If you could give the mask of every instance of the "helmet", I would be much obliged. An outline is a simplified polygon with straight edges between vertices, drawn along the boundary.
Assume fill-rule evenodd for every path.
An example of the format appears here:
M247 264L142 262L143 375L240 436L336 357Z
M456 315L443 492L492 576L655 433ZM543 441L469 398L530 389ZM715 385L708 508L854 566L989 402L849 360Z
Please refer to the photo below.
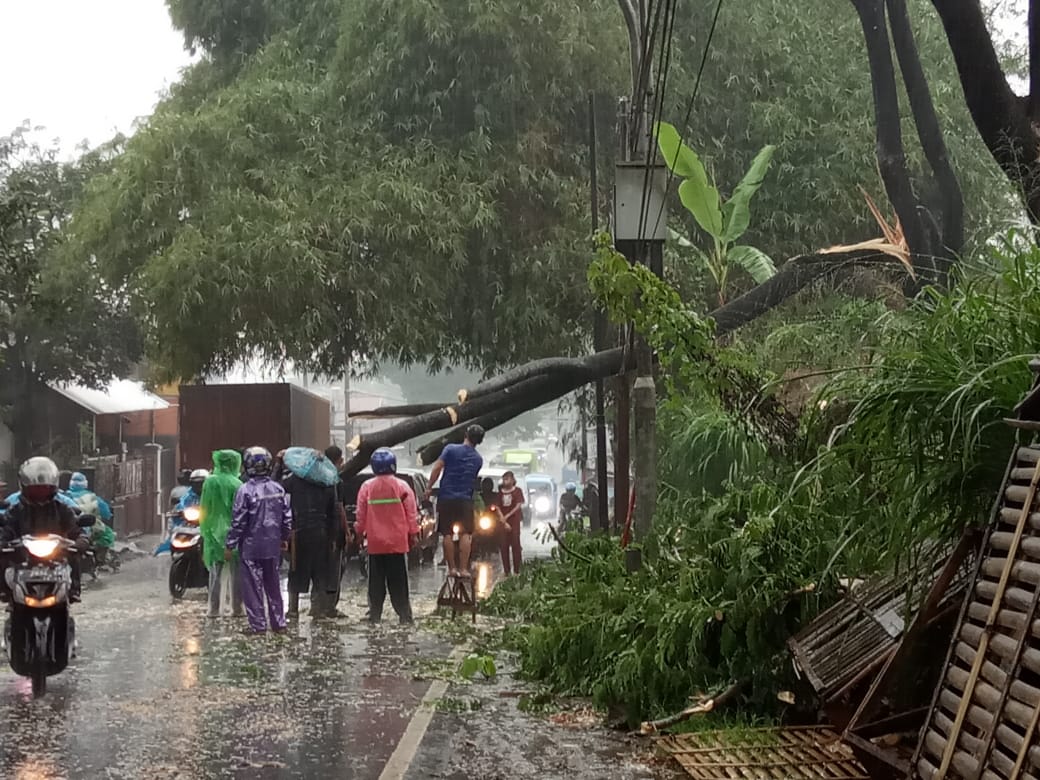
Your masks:
M206 479L210 476L210 472L205 469L195 469L190 473L189 484L192 491L201 496L203 485Z
M395 454L388 448L383 447L376 450L372 455L370 459L370 463L373 473L379 475L396 473L397 467L397 460Z
M69 489L85 490L89 490L89 483L87 478L82 472L73 472L69 480Z
M24 462L19 470L19 481L22 499L30 504L45 504L54 499L58 491L58 486L60 475L58 467L51 459L44 457L33 457Z
M243 456L243 466L246 474L250 476L265 476L270 474L272 467L273 459L271 454L266 448L255 446L246 449Z
M478 445L483 442L485 435L485 431L483 427L476 424L472 424L466 428L465 438L473 445Z
M577 489L577 485L573 482L568 482L565 487L565 491L568 493L575 493Z

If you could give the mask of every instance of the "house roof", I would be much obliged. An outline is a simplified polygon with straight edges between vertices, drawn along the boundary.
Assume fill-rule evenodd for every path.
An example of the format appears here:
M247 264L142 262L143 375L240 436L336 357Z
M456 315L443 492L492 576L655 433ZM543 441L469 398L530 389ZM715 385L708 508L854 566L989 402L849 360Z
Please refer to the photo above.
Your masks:
M169 408L170 404L158 396L145 390L142 383L131 380L114 380L105 388L100 390L72 384L48 383L51 388L75 403L94 414L115 414L146 410L156 410Z

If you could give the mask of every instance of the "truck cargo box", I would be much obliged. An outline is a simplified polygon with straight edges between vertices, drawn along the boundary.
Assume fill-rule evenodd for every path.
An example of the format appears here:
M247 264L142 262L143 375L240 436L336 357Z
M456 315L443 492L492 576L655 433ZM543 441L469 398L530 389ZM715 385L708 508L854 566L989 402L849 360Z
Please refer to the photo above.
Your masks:
M217 449L240 449L251 446L263 446L275 453L290 446L307 446L323 450L330 444L331 409L327 400L291 383L256 383L242 384L181 385L179 403L179 430L180 462L182 468L211 468L212 452Z

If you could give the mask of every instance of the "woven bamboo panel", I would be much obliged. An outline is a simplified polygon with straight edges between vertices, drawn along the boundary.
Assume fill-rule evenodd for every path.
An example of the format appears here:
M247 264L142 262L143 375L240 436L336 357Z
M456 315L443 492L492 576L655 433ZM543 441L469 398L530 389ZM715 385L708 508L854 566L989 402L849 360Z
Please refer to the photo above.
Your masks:
M995 511L981 561L952 643L947 661L914 762L915 775L926 780L981 778L988 780L1040 777L1040 749L1037 726L1040 719L1040 623L1037 619L1040 584L1040 448L1022 446L1015 451Z
M690 777L700 780L794 780L826 778L833 780L869 780L869 776L834 731L823 728L791 728L787 729L759 729L742 732L708 732L665 737L658 741L659 746L673 757L685 770Z
M904 564L901 569L875 577L854 590L852 594L823 612L788 643L799 667L806 675L819 696L826 701L878 665L890 654L902 635L905 625L911 622L923 597L942 570L951 547L935 543L920 550L912 566ZM959 600L962 592L951 588L948 597Z

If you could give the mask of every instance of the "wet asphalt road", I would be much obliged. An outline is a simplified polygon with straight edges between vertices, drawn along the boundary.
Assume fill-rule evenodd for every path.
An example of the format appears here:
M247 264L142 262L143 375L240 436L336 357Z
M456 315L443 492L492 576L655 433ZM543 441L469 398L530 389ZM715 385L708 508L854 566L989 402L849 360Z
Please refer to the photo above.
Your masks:
M4 663L0 675L0 777L16 780L50 780L58 778L379 778L395 749L406 756L404 778L651 778L654 772L632 757L646 746L633 746L588 723L577 729L518 711L518 683L510 678L507 658L495 682L479 684L447 683L441 700L423 704L431 689L431 677L421 671L439 665L451 669L452 642L433 617L408 630L389 620L376 628L362 623L365 606L363 580L354 568L346 573L341 608L348 618L319 624L304 616L285 636L244 637L244 619L206 620L203 591L190 591L185 601L173 603L166 590L167 558L130 560L119 573L88 584L77 615L80 656L63 674L49 679L46 697L33 701L28 680L14 675ZM417 616L431 615L444 570L429 566L411 572L413 608ZM406 746L424 707L433 720L412 754ZM479 584L488 591L498 575L498 564L482 566ZM544 553L546 549L528 537L524 549ZM384 617L394 617L388 603Z

